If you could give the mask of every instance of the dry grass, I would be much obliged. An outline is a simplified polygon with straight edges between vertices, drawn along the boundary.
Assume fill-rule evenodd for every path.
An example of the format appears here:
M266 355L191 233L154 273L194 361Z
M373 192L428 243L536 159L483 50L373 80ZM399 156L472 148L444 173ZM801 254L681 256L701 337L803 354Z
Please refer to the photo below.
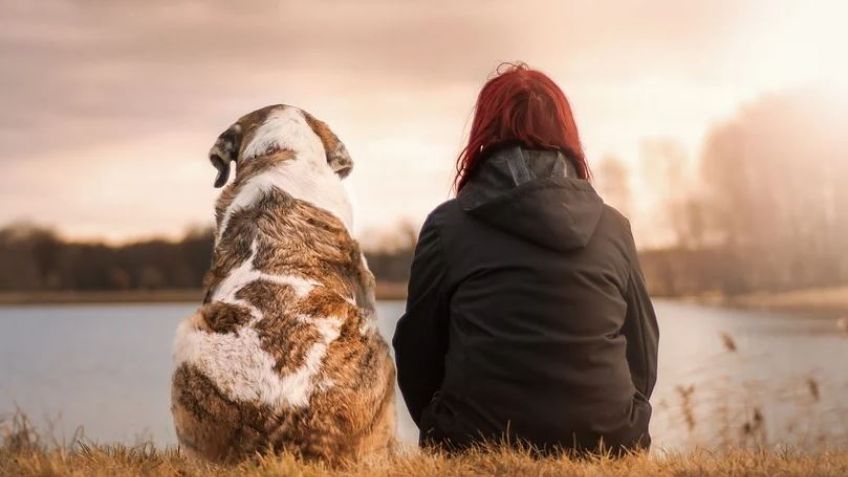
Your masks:
M566 458L535 459L525 453L512 451L473 452L462 456L449 458L440 455L418 454L392 458L385 461L333 470L314 464L305 464L290 456L260 458L231 468L192 462L174 450L158 451L148 446L130 448L118 446L102 447L81 446L77 451L0 450L0 475L17 476L271 476L466 476L489 475L507 476L520 475L547 476L808 476L848 476L848 452L823 452L812 454L798 454L789 452L741 451L717 454L702 452L656 456L632 456L618 460L601 457L584 460L570 460Z
M133 447L119 446L95 446L76 441L68 445L45 444L31 428L25 418L18 416L6 425L0 448L0 476L181 476L296 476L300 477L321 476L509 476L518 475L551 476L848 476L848 450L805 453L788 451L740 450L717 453L702 451L677 454L656 452L652 455L634 455L619 459L602 456L574 460L566 457L537 459L528 452L502 449L479 450L455 457L412 451L380 461L330 469L318 464L304 463L291 456L259 457L236 466L219 466L189 460L176 449L157 450L150 443Z

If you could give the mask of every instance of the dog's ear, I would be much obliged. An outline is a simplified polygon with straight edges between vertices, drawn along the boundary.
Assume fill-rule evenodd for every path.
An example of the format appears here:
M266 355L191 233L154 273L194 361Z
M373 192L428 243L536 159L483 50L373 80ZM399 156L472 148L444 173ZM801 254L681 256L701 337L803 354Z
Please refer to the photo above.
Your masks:
M347 177L350 173L353 167L353 162L346 148L339 138L332 131L327 124L319 120L308 113L304 112L304 117L309 125L322 141L326 154L327 161L333 171L343 178Z
M237 123L234 124L220 135L209 152L209 160L218 172L214 185L217 188L223 187L228 181L230 170L230 162L237 161L240 149L242 136L242 127Z

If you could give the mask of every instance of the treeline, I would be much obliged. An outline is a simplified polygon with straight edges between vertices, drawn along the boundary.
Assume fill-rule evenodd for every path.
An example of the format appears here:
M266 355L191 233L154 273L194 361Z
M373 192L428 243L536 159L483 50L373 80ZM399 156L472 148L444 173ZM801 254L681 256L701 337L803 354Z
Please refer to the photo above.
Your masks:
M645 140L639 171L644 181L641 188L632 188L633 170L616 158L609 156L595 165L596 186L604 198L628 215L635 216L643 239L654 231L670 231L671 238L663 248L641 251L641 262L653 294L672 296L708 293L735 294L848 284L848 138L843 127L848 121L848 105L830 96L801 94L769 95L742 108L734 117L711 128L697 160L690 161L684 149L672 139ZM150 240L119 246L64 241L48 229L20 224L0 229L0 291L107 290L144 290L198 288L209 263L212 247L212 230L193 229L180 241ZM392 238L365 251L378 282L406 283L418 228L403 223ZM653 203L650 214L634 214L635 205L646 200ZM632 189L650 197L633 198Z
M74 290L78 291L198 288L210 263L212 240L211 230L200 229L189 231L181 241L149 240L118 246L112 246L101 243L75 242L65 241L50 229L28 224L13 224L0 230L0 290L29 291L47 291Z
M201 287L203 276L209 267L213 245L213 229L207 228L190 230L180 241L156 239L115 246L101 243L66 241L49 228L30 224L19 223L0 228L0 291L75 291L195 289ZM414 240L410 244L408 240L366 251L369 264L379 280L395 283L406 283Z
M844 126L848 121L848 105L843 98L810 92L766 96L743 107L734 117L711 128L696 161L689 161L683 148L671 140L656 139L644 142L639 172L644 175L645 194L653 194L655 225L659 229L672 231L671 244L659 250L642 251L642 264L654 294L683 295L715 292L727 295L848 284L848 138ZM625 210L631 205L629 170L612 157L602 164L598 176L603 195Z

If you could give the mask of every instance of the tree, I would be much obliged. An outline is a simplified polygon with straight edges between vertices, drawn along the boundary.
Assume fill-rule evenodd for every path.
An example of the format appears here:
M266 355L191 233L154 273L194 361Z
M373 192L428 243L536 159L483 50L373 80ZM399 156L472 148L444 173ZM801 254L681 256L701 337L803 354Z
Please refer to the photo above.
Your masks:
M641 146L641 159L643 163L643 168L650 176L650 189L653 193L654 202L653 207L660 212L659 226L670 230L673 235L673 242L675 246L686 248L692 246L692 238L699 234L691 229L693 225L698 225L690 220L689 212L697 209L694 202L696 198L692 193L691 181L687 172L687 155L683 146L677 141L666 138L645 140Z
M783 288L829 284L848 279L844 244L848 242L848 198L844 184L848 183L848 145L843 129L846 111L845 105L819 94L797 93L764 97L742 109L734 118L713 128L708 136L701 159L702 176L706 186L710 227L716 232L722 246L738 256L738 268L735 272L746 278L747 287Z
M630 170L618 157L611 155L605 155L595 169L595 178L598 189L598 191L605 201L617 209L626 216L630 216L631 210Z

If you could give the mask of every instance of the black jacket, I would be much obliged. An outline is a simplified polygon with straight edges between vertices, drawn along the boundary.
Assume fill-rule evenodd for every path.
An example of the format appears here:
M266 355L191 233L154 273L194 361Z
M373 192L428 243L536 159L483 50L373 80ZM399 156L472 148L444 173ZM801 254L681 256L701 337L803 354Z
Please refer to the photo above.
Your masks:
M546 449L595 449L600 440L609 448L620 449L649 446L650 397L656 378L658 331L655 315L640 270L628 220L603 202L588 182L574 177L573 168L562 154L551 151L534 151L515 146L501 149L488 156L456 198L445 203L431 213L422 228L413 263L406 312L397 325L394 340L399 384L412 417L421 430L421 441L458 449L483 440L499 440L507 437Z

